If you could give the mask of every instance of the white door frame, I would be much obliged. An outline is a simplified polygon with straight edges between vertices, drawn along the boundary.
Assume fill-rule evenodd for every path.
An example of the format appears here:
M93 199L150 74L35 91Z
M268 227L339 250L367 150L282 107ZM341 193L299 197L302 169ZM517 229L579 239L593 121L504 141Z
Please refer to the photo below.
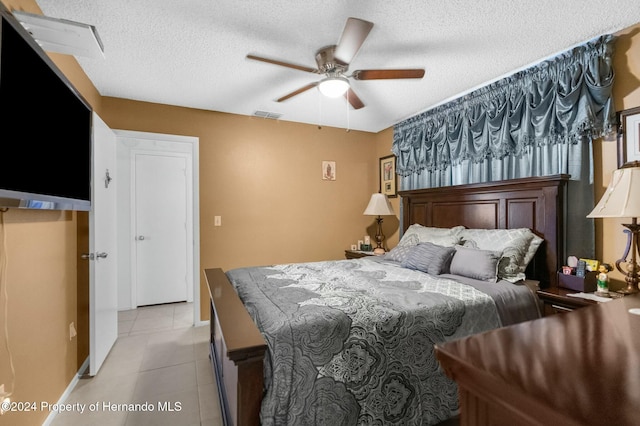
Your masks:
M138 259L137 255L140 242L130 238L131 250L131 298L133 306L138 306ZM189 152L173 152L142 149L131 149L131 166L132 176L136 176L136 158L138 155L182 158L190 160L192 154ZM131 218L131 229L135 231L134 235L139 235L138 225L136 216L137 196L135 189L137 186L135 179L131 179L131 204L132 211ZM193 302L194 292L193 285L189 285L193 280L193 275L194 271L189 268L187 263L186 290L187 302ZM192 192L186 195L188 204L193 194L192 184L193 176L193 172L186 179L187 189ZM187 260L193 262L193 247L187 243ZM193 241L193 227L186 230L187 238ZM187 171L191 172L192 164L187 165ZM186 220L193 220L193 215ZM187 211L192 210L188 207Z
M192 275L193 285L194 325L202 325L208 322L200 320L200 262L199 197L199 137L120 130L114 130L119 142L119 150L124 144L130 152L142 143L153 144L156 151L162 151L164 146L168 152L176 152L169 148L177 143L190 148L193 192L192 199L193 270ZM129 186L131 173L125 173L121 175L121 184ZM135 306L121 306L120 309L128 309L135 308ZM126 232L127 239L131 236L130 232ZM131 162L126 162L129 168ZM129 229L124 228L123 233Z

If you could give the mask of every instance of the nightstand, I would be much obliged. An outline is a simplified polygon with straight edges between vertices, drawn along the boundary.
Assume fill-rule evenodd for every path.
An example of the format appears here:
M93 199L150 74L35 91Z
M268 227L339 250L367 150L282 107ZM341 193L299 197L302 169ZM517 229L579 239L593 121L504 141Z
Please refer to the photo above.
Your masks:
M553 287L545 289L537 290L537 295L543 303L543 315L546 316L561 313L571 312L572 311L584 307L598 304L599 302L593 300L576 297L567 296L567 294L573 294L578 293L578 291L559 287ZM623 295L615 292L610 292L611 297L614 298L624 297Z
M345 255L346 259L353 259L365 257L370 256L374 256L373 252L356 251L350 250L345 250Z

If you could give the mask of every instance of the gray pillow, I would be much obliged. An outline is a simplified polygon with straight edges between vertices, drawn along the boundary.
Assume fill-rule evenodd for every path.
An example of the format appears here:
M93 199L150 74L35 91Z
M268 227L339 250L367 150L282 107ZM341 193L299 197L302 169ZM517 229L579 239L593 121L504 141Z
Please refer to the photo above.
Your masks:
M401 264L401 266L410 269L418 270L433 275L438 275L446 271L450 260L455 251L455 247L444 247L428 242L424 242L412 247L406 258Z
M497 273L498 263L503 253L487 250L481 250L457 245L450 266L450 273L484 281L493 282L497 282Z

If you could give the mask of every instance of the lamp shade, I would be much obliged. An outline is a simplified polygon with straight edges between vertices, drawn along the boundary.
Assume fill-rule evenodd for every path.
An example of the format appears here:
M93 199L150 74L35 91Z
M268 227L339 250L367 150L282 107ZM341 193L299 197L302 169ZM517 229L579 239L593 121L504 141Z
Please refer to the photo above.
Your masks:
M366 215L374 215L378 216L387 215L394 215L393 209L387 196L383 194L379 193L374 193L371 197L370 201L363 214Z
M332 98L341 96L348 90L350 86L348 80L343 77L338 76L336 77L328 77L324 79L320 82L318 87L321 93L326 96Z
M624 167L614 171L611 181L605 193L599 202L587 218L635 218L640 217L640 167Z

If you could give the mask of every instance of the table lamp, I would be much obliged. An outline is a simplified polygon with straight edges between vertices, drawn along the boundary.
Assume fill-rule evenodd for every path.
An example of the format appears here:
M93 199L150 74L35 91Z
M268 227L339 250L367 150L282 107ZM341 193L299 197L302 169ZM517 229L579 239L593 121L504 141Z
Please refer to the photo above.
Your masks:
M379 193L373 193L370 200L363 214L377 216L376 220L377 222L377 232L375 237L377 245L373 252L377 255L384 254L385 250L383 246L384 236L382 230L382 223L383 219L382 216L387 215L394 215L393 209L386 195Z
M626 164L613 172L611 181L604 195L587 218L631 218L631 223L622 225L627 228L624 232L628 234L628 238L626 248L621 259L617 260L615 264L618 271L624 275L627 287L618 291L623 294L634 293L639 291L638 285L639 281L640 267L637 262L637 255L640 251L638 236L640 229L637 219L640 215L640 161ZM626 259L631 251L631 260Z

